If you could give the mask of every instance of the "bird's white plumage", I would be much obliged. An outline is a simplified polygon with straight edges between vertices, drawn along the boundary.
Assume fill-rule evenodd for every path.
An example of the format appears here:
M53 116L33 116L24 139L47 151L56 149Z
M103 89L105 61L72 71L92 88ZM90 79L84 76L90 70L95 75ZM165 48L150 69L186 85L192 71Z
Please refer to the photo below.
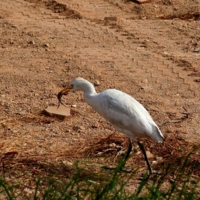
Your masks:
M74 87L70 90L73 91L80 90L84 92L85 99L90 106L106 119L112 123L117 130L124 133L134 140L137 141L138 138L143 137L148 137L152 138L155 142L162 142L164 138L160 130L156 124L153 120L148 112L139 102L129 95L121 91L114 89L109 89L104 91L100 93L96 93L94 86L88 81L82 78L77 78L70 84Z

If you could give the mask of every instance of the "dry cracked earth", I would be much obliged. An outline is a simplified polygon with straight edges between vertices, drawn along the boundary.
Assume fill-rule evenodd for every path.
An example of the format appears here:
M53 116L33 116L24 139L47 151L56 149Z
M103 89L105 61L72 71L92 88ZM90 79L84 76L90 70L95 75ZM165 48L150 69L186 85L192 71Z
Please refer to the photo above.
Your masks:
M113 127L87 105L81 92L73 93L64 98L65 103L72 109L72 117L63 121L54 117L48 117L41 112L50 105L57 105L56 94L72 80L76 77L83 77L92 82L99 80L100 85L95 89L99 92L109 88L115 88L127 92L143 104L151 114L166 138L170 137L174 138L165 142L164 146L168 145L172 148L182 141L183 145L199 145L200 131L199 115L200 111L200 1L170 0L153 0L149 3L139 4L130 1L116 0L100 0L96 1L88 0L0 0L0 7L0 106L0 153L2 158L16 155L7 165L23 171L32 163L45 162L51 165L61 161L69 166L75 160L89 155L96 156L108 153L111 159L116 158L120 150L125 149L127 142L127 137L115 131ZM145 143L151 162L159 152L154 150L158 146L153 142ZM135 168L132 159L140 160L140 167L144 171L146 167L141 154L139 153L129 160L129 165ZM97 149L95 145L103 139L105 141L112 134L112 141L106 146L102 144L102 148ZM195 156L199 163L199 152ZM170 140L175 142L170 146ZM161 144L158 150L164 148ZM162 159L165 155L159 155ZM166 160L165 165L170 160ZM37 170L35 166L35 174Z

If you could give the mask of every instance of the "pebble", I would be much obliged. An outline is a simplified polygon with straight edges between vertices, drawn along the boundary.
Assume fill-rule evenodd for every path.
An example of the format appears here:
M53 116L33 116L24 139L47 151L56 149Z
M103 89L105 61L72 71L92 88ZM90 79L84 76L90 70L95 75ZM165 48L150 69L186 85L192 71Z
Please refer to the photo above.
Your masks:
M164 159L161 157L156 156L158 157L155 158L159 161L162 161Z
M19 27L16 25L12 25L12 27L17 29Z
M100 82L99 81L95 79L94 82L94 86L99 86L100 84Z
M157 164L159 162L155 160L151 162L153 163L151 164Z
M68 166L72 166L74 164L72 162L66 161L62 161L64 165Z
M81 126L80 125L80 130L85 130L85 127Z
M115 143L111 143L110 145L109 143L109 147L115 147L117 145Z
M35 41L33 40L29 41L28 44L30 44L34 45L35 43Z
M79 131L80 130L84 131L85 129L85 127L76 125L73 127L74 132L75 131Z
M143 79L143 81L142 82L146 84L148 84L148 80L147 79Z
M95 128L99 128L100 126L98 122L94 124L90 127Z
M27 113L24 111L19 111L18 114L21 115L25 115Z
M138 2L142 4L143 3L147 3L151 1L149 0L135 0Z
M76 108L78 106L74 104L75 105L71 105L71 107Z
M110 17L105 17L104 20L107 21L118 21L117 17L116 16L112 16Z
M70 111L70 109L65 107L66 106L60 105L60 107L55 106L51 106L47 107L44 111L45 111L44 113L48 115L53 116L53 115L63 117L67 117L71 116Z
M200 52L200 46L199 48L196 48L192 51L195 52Z
M46 44L45 42L44 47L50 47L50 46L47 42Z
M166 51L164 51L163 54L164 56L168 56L170 54Z
M149 159L154 158L154 156L150 151L146 151L147 156Z

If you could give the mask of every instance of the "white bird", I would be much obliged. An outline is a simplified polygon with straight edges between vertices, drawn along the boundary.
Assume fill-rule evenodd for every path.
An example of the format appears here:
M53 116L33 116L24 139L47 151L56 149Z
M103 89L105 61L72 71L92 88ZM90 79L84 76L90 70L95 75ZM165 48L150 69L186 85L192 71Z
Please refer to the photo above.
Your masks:
M153 171L148 160L145 150L143 146L140 142L139 139L143 137L147 137L152 139L157 142L160 143L165 139L159 128L154 121L146 109L139 102L129 95L121 91L114 89L108 89L100 93L97 93L92 83L82 78L77 78L72 81L70 85L58 93L58 97L59 103L62 103L61 99L62 95L66 95L70 92L78 91L79 90L84 92L84 97L87 103L97 112L112 124L118 131L123 133L127 135L131 139L130 142L129 149L127 154L129 155L132 149L132 140L137 142L143 154L149 170L149 174L153 173Z

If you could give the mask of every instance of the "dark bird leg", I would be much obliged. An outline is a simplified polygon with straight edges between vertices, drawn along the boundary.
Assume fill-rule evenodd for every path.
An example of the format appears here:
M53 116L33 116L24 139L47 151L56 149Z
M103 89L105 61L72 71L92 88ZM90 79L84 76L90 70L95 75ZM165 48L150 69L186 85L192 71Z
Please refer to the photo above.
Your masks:
M143 144L138 141L137 142L143 154L148 167L149 173L149 177L153 172L153 171L148 160L145 149L144 148Z
M122 162L120 164L119 163L117 168L115 168L119 171L121 171L121 170L125 172L130 172L130 170L128 170L124 169L124 167L126 163L130 156L130 154L132 150L132 141L133 140L129 139L129 145L126 153L123 159L122 158Z
M125 156L125 160L127 160L129 157L133 147L132 144L132 139L130 139L129 142L129 144L127 152Z
M130 154L132 150L133 146L132 145L132 139L130 139L129 142L129 144L126 154L123 156L122 163L120 163L120 164L117 168L113 168L105 166L102 167L105 169L107 169L120 171L123 170L121 171L129 173L131 171L129 170L123 169L126 163L130 156Z

